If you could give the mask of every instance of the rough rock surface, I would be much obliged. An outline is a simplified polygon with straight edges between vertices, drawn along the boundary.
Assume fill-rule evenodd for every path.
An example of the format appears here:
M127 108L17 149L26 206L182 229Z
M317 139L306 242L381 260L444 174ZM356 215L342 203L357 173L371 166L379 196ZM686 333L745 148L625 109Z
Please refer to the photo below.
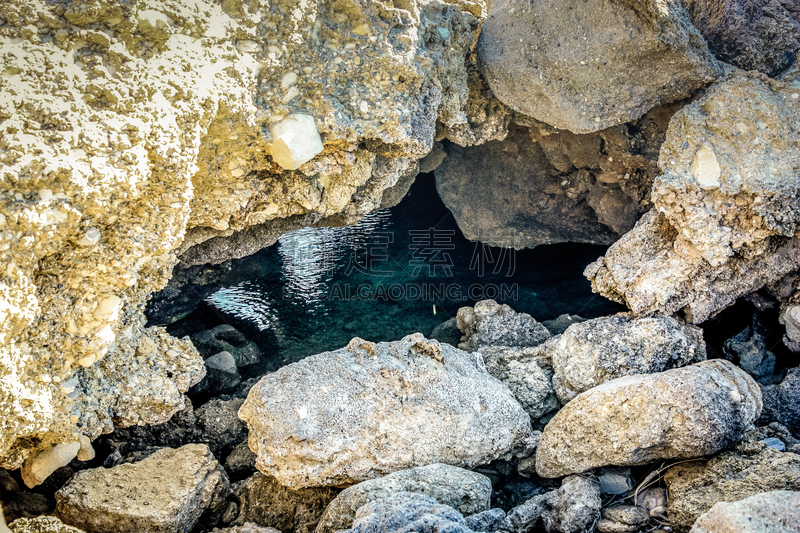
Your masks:
M614 316L599 318L572 325L562 335L547 342L542 349L550 356L554 373L552 383L559 400L565 404L582 392L619 377L636 374L651 374L701 361L706 359L706 349L701 330L672 317L658 316L647 318L637 318L629 313L622 313Z
M545 428L536 452L536 470L541 477L557 477L608 465L638 465L661 459L677 459L692 458L715 453L738 442L758 417L762 409L761 390L748 374L725 360L710 360L656 374L626 376L605 383L579 395L558 412Z
M800 46L800 5L793 1L765 0L681 0L693 23L700 31L707 42L710 50L717 58L744 70L757 70L773 77L793 63Z
M227 528L216 528L210 531L212 533L282 533L278 530L271 527L263 527L249 522L239 526L235 526Z
M721 69L709 51L704 40L677 0L637 2L607 2L603 0L591 0L576 4L552 0L523 4L508 0L492 2L491 13L482 30L478 43L479 65L492 90L500 100L517 111L558 128L578 133L589 133L637 119L658 104L685 98L721 74Z
M493 533L497 530L507 514L503 509L495 508L465 517L465 522L468 528L478 532Z
M659 170L656 164L660 145L664 141L669 120L681 104L657 107L636 122L611 128L589 135L580 135L556 130L532 121L528 128L513 124L506 139L470 148L447 145L447 156L435 172L438 193L467 238L499 246L519 248L532 248L538 245L562 242L578 242L610 244L632 228L638 218L650 208L650 187Z
M251 522L272 527L284 532L309 533L314 531L324 510L337 495L337 490L328 488L312 488L293 490L283 486L271 477L257 473L252 476L233 485L233 493L238 502L238 513L231 522L235 525L242 525Z
M755 379L760 382L772 379L775 368L776 355L767 349L767 339L754 320L754 325L746 328L723 343L723 353L731 360L737 363Z
M206 509L220 511L230 490L227 476L206 445L191 444L177 449L163 448L136 464L123 464L110 469L98 468L78 472L56 494L56 514L63 522L83 529L88 533L102 533L106 531L172 533L191 530Z
M476 303L474 307L464 307L459 309L456 316L458 328L463 334L459 349L467 351L473 351L485 346L500 346L529 347L538 345L552 336L548 330L527 313L517 313L509 306L505 304L499 304L493 300L484 300Z
M770 385L763 387L764 412L761 421L765 423L776 421L795 432L800 432L800 368L793 368L788 371L783 381L777 385Z
M448 465L435 464L401 471L379 478L362 482L344 490L328 505L316 529L316 533L330 533L350 527L358 510L367 503L385 498L399 492L410 492L427 495L433 498L439 503L453 508L465 516L489 510L492 487L490 480L484 475Z
M381 205L382 194L433 147L437 121L449 125L466 124L467 60L486 7L482 0L402 2L399 7L381 2L350 2L345 10L328 1L197 1L189 8L184 2L155 0L63 2L7 0L0 7L0 55L4 70L0 85L0 264L4 265L0 285L0 468L18 468L28 457L55 444L133 424L162 422L183 407L183 393L202 377L202 363L189 343L170 338L159 329L145 329L142 311L148 295L166 285L179 248L254 225L305 217L349 223ZM284 170L271 158L276 141L308 143L309 136L286 137L279 126L293 113L312 116L324 150L297 170Z
M440 504L433 498L421 494L406 492L401 492L380 500L369 503L362 507L358 512L352 528L344 531L348 533L437 533L441 532L454 533L474 533L466 525L463 516L451 507Z
M795 235L800 217L800 205L796 201L800 188L795 169L800 167L800 143L794 126L800 107L797 88L755 72L734 71L708 90L704 96L677 113L672 120L658 161L664 172L654 183L652 197L655 209L643 217L631 231L609 248L605 256L585 269L595 291L628 306L635 313L643 316L657 312L669 315L683 309L691 322L703 322L734 302L740 296L748 294L800 267L800 240Z
M478 355L465 353L448 345L428 340L418 333L390 343L371 343L358 338L353 339L346 348L309 357L266 376L251 390L238 415L249 425L249 446L258 456L257 467L286 486L293 488L328 485L349 485L410 467L441 463L470 468L500 458L509 458L526 445L531 433L530 419L506 387L487 373Z
M689 533L795 533L800 532L800 492L784 491L771 491L730 503L726 502L720 502L714 505L710 510L699 517L692 527Z
M32 519L22 518L15 521L10 525L10 533L85 533L77 528L64 524L56 518L51 516L40 516ZM2 531L2 524L0 518L0 531Z
M800 455L788 452L780 452L762 445L760 453L730 451L726 451L707 461L691 462L674 466L666 472L664 479L669 493L668 517L676 531L688 531L700 515L709 511L717 502L734 502L765 492L779 490L800 491Z
M209 358L221 352L229 352L235 360L237 367L247 366L259 362L261 358L261 353L256 343L250 340L243 334L230 325L222 324L201 332L191 337L192 342L202 357Z

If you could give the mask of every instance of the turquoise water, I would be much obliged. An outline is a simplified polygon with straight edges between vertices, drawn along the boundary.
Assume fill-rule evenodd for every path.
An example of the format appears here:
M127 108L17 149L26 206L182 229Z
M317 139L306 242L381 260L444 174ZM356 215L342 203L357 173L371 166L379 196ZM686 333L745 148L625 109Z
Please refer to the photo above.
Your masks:
M486 246L466 240L436 193L432 175L421 175L398 207L369 214L357 225L339 228L307 228L283 235L276 244L248 257L214 266L193 267L175 279L189 278L190 283L176 281L152 299L147 313L151 324L164 324L172 334L187 335L223 323L231 324L257 343L266 356L265 369L272 369L316 353L342 347L355 335L375 342L393 340L418 331L428 336L433 328L455 315L459 308L489 297L545 321L567 312L589 318L619 311L621 307L591 292L589 283L581 274L586 265L605 252L602 246L565 244L544 246L522 251Z

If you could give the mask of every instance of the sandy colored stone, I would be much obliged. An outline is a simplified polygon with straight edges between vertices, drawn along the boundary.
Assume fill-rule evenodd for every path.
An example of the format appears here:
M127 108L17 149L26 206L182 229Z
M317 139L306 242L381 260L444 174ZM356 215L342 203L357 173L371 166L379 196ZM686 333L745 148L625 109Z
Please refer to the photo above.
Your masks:
M77 456L81 448L81 443L77 441L75 442L58 444L48 449L41 451L35 455L28 458L21 469L21 475L26 485L30 488L34 487L40 484L56 470L61 467L65 466Z
M40 516L35 518L20 518L12 523L10 529L3 530L2 519L0 519L0 532L5 533L85 533L77 528L64 524L56 518L51 516Z
M800 533L800 492L784 491L773 491L755 495L735 502L718 502L708 511L699 517L692 527L689 533Z
M408 468L438 463L470 468L501 458L508 458L525 449L531 434L530 419L505 386L487 373L479 356L425 338L418 333L394 342L374 344L355 337L345 348L312 356L267 375L252 388L238 415L249 425L249 446L257 455L257 469L293 489L317 486L346 486Z
M711 360L655 374L625 376L605 383L579 395L558 412L545 428L536 451L536 472L543 477L557 477L608 465L632 466L664 459L686 459L712 454L736 444L759 416L762 406L760 388L749 375L725 360Z

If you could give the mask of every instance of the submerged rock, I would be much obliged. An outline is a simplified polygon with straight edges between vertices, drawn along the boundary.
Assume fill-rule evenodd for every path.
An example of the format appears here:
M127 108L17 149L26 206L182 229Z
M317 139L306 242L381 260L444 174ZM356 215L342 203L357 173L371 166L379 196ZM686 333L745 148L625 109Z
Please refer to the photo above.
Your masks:
M385 498L399 492L411 492L432 497L439 503L453 508L465 516L489 510L492 490L491 482L486 476L456 467L440 464L435 464L401 471L379 478L362 482L344 490L328 505L316 529L316 533L329 533L348 528L352 525L357 510L367 503Z
M253 387L239 413L250 429L249 446L257 455L257 467L287 487L336 486L348 485L411 467L442 463L469 468L501 458L509 458L525 446L531 435L530 419L506 387L486 372L479 355L466 353L445 344L427 340L418 333L390 343L371 343L355 337L346 348L309 357L266 376Z
M761 452L744 454L736 451L726 451L707 461L695 461L677 465L667 471L664 478L669 494L668 518L677 531L687 532L698 518L709 510L718 502L735 502L765 492L779 490L800 491L800 455L787 452L780 452L762 445Z
M484 300L476 303L474 307L461 307L457 313L457 325L462 334L462 341L458 347L462 350L471 352L485 346L505 346L524 347L537 346L552 336L548 330L527 313L517 313L509 306L505 304L499 304L493 300Z
M710 360L656 374L626 376L605 383L579 395L558 412L545 428L536 452L536 472L543 477L557 477L608 465L639 465L662 459L677 459L692 458L715 453L738 442L759 416L762 406L760 389L748 374L724 360Z
M481 69L492 90L501 101L515 110L556 127L578 133L590 133L639 118L658 104L686 98L721 74L721 69L708 50L705 42L678 1L636 3L593 0L574 5L556 0L540 1L523 5L507 0L493 2L490 18L484 23L478 43L478 56Z
M227 324L223 324L201 332L192 336L191 340L202 357L209 358L222 353L228 353L232 355L237 367L252 365L260 361L261 353L256 343L248 339L244 334Z
M658 161L665 172L654 183L652 196L655 209L643 217L631 231L609 248L605 256L586 268L594 290L625 305L638 315L672 314L682 309L691 323L703 322L734 302L739 297L755 291L800 267L800 244L795 234L800 217L800 205L796 200L800 188L795 169L800 166L800 143L793 125L800 108L796 88L754 72L734 71L708 90L704 96L678 112L672 120Z
M800 492L782 490L762 493L734 502L718 502L712 508L697 519L691 529L689 533L796 533L800 531Z
M684 323L672 317L658 316L647 318L638 318L628 312L609 317L603 317L572 325L560 336L543 345L543 351L550 356L554 373L553 386L560 401L565 404L582 392L619 377L636 374L651 374L701 361L706 359L706 348L701 329Z
M345 533L403 533L407 532L424 533L436 533L440 532L455 533L474 533L467 526L462 515L452 508L438 503L435 499L421 494L406 492L402 492L367 504L357 511L353 527Z
M73 476L67 484L56 493L56 514L63 521L92 533L111 531L134 532L174 533L191 530L205 511L219 512L224 508L230 488L225 472L205 445L190 444L177 449L164 448L135 464L123 464L110 469L98 468L80 471Z

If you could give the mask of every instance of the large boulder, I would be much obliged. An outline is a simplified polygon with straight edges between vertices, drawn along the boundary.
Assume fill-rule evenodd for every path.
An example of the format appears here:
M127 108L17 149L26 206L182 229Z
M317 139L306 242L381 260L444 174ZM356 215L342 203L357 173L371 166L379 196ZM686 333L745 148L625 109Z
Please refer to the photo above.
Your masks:
M591 0L575 4L554 0L539 1L523 5L510 0L493 1L490 18L485 22L478 43L479 65L492 90L502 102L519 112L556 127L578 133L589 133L637 119L658 104L685 98L721 74L721 70L702 37L677 0L607 2L603 0Z
M461 307L457 313L457 325L462 334L462 341L458 347L462 350L471 352L485 346L510 346L529 347L538 345L551 337L550 332L530 315L526 313L518 313L506 304L499 304L493 300L484 300L476 303L474 307Z
M750 376L729 362L722 360L710 360L656 374L626 376L605 383L579 395L558 412L545 428L536 452L536 472L543 477L557 477L608 465L628 466L649 463L657 460L694 458L715 453L738 442L760 414L762 406L760 389Z
M572 325L560 336L543 345L543 350L550 356L554 373L553 386L560 402L567 403L579 394L603 383L626 375L655 373L701 361L706 359L706 349L701 330L672 317L658 316L647 318L637 318L628 312L609 317L603 317Z
M191 530L205 511L219 512L224 508L230 488L227 476L206 445L190 444L177 449L163 448L136 464L124 464L108 469L102 467L78 472L56 494L56 514L64 522L82 529L88 533L131 532L177 533Z
M690 321L697 323L710 318L739 298L785 276L800 267L800 241L794 236L800 216L800 185L795 170L800 167L800 143L794 126L800 107L797 88L759 73L734 71L708 90L704 96L678 112L672 120L658 161L665 172L654 183L652 196L655 209L643 217L631 231L609 248L605 256L585 269L595 291L628 306L636 315L672 314L682 309Z
M800 492L786 491L773 491L755 495L735 502L718 502L712 508L697 519L689 532L691 533L800 533Z
M700 31L708 43L708 47L717 58L744 70L757 70L773 77L792 64L800 47L800 6L795 2L785 2L773 0L681 0L681 4L687 10L692 22Z
M385 498L399 492L411 492L430 496L441 504L454 508L464 516L475 514L489 509L492 487L490 480L484 475L448 465L436 464L401 471L379 478L365 481L344 490L328 505L316 529L316 533L333 533L350 527L358 510L367 503Z
M736 502L764 492L781 490L800 491L800 455L788 452L780 452L762 445L760 453L730 451L726 451L707 461L695 461L677 465L667 471L664 478L669 493L668 518L676 531L685 532L689 530L698 518L719 502Z
M249 446L257 455L257 467L287 487L336 486L349 485L411 467L442 463L469 468L501 458L509 458L527 446L531 433L530 419L505 386L487 373L479 356L425 338L417 333L391 343L371 343L355 337L346 348L309 357L266 376L251 390L238 415L249 425Z

